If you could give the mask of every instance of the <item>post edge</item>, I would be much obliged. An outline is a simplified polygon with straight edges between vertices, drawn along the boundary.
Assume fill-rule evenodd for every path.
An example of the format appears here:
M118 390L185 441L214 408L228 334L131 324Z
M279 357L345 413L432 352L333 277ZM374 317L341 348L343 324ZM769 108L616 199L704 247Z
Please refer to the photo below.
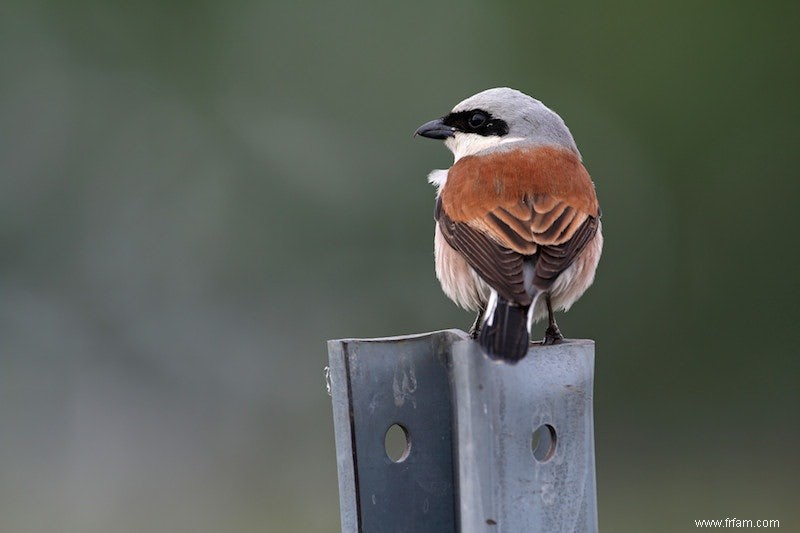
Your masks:
M332 401L338 480L340 510L341 530L345 532L355 532L359 530L358 525L357 499L355 473L355 458L353 454L351 418L350 414L349 385L347 374L347 357L346 340L329 340L327 344L328 348L330 389Z

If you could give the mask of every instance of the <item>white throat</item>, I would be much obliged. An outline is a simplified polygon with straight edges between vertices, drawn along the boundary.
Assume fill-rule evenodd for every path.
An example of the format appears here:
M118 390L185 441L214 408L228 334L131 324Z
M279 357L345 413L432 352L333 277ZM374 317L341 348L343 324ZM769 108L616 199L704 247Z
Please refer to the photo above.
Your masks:
M445 139L444 144L454 153L454 163L463 157L475 154L484 150L512 142L523 140L521 137L513 137L483 136L472 133L455 132L455 136Z

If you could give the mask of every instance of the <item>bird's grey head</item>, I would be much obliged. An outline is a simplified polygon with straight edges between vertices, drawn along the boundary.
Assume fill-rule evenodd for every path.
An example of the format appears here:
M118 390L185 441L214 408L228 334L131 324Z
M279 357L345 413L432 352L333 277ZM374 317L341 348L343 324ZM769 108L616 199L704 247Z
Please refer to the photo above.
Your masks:
M457 160L464 156L523 144L530 145L549 145L569 150L580 156L572 136L561 117L537 100L519 91L508 88L493 88L478 93L457 104L450 113L439 119L426 123L417 130L416 134L435 139L443 139Z

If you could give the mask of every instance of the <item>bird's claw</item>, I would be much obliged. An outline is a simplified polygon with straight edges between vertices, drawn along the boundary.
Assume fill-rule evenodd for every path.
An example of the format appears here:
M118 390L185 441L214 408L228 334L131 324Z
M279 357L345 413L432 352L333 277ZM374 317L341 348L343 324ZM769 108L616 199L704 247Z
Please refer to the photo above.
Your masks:
M564 341L564 337L557 325L547 327L544 338L541 345L553 345L558 344Z

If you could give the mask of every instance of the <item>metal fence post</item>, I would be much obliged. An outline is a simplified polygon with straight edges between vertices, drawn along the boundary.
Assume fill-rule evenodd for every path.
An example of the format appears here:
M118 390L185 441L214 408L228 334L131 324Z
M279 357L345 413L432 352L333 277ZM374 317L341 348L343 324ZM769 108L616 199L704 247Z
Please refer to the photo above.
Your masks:
M479 347L460 330L448 330L425 334L379 339L343 339L328 342L338 468L342 530L348 532L449 532L592 532L597 530L592 403L594 342L586 340L571 340L555 346L532 346L527 356L515 366L486 359ZM401 427L407 437L406 452L394 460L386 453L385 435L394 424Z

